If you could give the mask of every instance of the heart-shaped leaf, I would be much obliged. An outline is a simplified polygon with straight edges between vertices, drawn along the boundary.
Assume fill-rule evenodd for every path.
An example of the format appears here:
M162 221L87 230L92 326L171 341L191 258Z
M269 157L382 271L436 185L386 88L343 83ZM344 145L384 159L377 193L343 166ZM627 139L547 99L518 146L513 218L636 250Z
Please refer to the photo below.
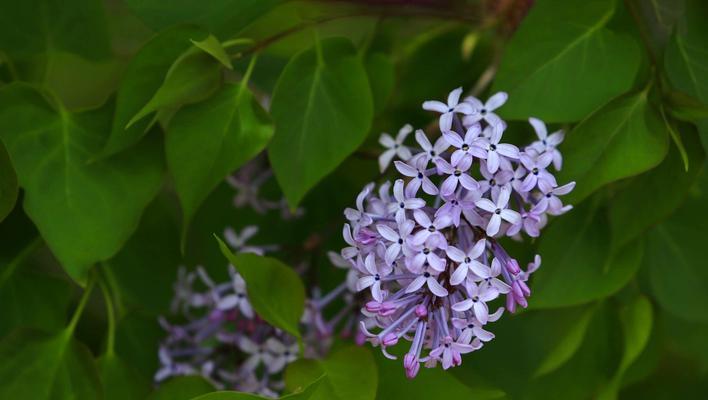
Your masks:
M279 79L274 92L271 109L276 128L274 137L268 148L269 156L274 172L291 208L295 208L311 188L332 171L363 142L370 128L373 112L372 96L365 70L352 43L344 39L335 38L315 42L315 46L293 57L285 68Z
M4 141L17 172L20 185L25 191L24 206L26 212L38 228L43 238L69 274L78 281L83 281L90 266L98 261L107 259L116 253L136 228L142 212L156 193L162 181L162 167L158 147L151 143L138 147L133 152L91 164L87 163L101 147L110 126L110 116L113 109L111 102L100 109L79 114L70 114L57 101L49 102L45 95L24 84L12 84L0 89L0 137Z
M244 84L237 85L227 85L209 99L204 102L182 108L173 118L166 139L166 150L168 166L172 174L183 211L183 245L190 221L201 204L217 185L230 173L263 150L273 134L273 127L267 115Z

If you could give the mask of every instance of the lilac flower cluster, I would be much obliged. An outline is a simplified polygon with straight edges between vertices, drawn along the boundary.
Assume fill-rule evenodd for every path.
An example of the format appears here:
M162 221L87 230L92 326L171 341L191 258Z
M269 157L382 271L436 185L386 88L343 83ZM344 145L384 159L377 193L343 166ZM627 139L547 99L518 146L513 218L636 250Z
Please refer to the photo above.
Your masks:
M541 258L537 255L524 272L520 267L518 261L508 254L498 240L506 235L520 240L522 234L537 237L551 215L560 215L572 209L558 198L574 189L574 182L559 186L549 167L560 170L563 158L557 147L563 141L563 131L548 134L545 123L535 118L528 119L539 138L522 150L502 141L507 125L495 112L507 99L506 93L497 93L484 103L472 96L460 101L462 88L450 92L447 102L425 101L422 108L440 113L439 128L442 134L432 143L421 129L414 132L419 149L404 145L406 137L414 130L410 125L404 126L395 139L385 133L379 141L387 149L378 160L382 173L396 156L395 168L405 178L384 183L375 191L374 183L367 185L356 199L356 208L345 209L344 239L348 245L341 253L356 280L355 289L365 293L368 300L362 310L361 331L374 346L379 346L386 357L396 359L387 349L403 339L411 343L403 358L406 375L412 379L423 365L434 368L440 361L444 369L462 364L461 355L477 350L495 337L487 328L487 324L498 320L505 309L513 313L517 306L526 307L531 291L526 283L530 275L540 266ZM502 295L506 305L491 312L489 304Z
M172 305L172 312L184 321L179 324L173 324L160 317L160 324L169 334L159 347L160 368L155 375L155 381L159 383L172 376L187 375L202 375L220 389L229 389L258 394L269 397L277 397L284 387L282 376L285 366L297 358L299 351L295 338L268 324L255 314L248 299L245 281L230 264L229 269L230 280L222 283L215 283L201 266L189 274L184 267L180 267L178 279L174 287L175 293ZM229 227L224 234L234 251L261 254L271 250L273 246L251 246L245 242L258 231L256 227L248 226L239 234Z

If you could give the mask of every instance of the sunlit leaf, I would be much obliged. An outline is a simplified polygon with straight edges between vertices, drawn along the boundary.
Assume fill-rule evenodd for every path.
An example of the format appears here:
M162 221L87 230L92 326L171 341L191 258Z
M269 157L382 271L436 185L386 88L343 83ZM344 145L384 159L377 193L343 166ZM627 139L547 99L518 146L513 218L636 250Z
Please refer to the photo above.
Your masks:
M501 110L502 116L512 119L527 119L530 115L550 122L563 122L578 121L614 97L621 94L631 88L640 63L640 49L632 37L610 31L606 26L614 14L616 1L610 0L579 2L570 2L562 0L538 0L506 48L492 90L509 92L509 100Z
M314 48L309 49L293 57L281 75L273 95L272 114L276 127L274 138L268 148L270 160L276 177L291 207L297 206L309 190L324 177L330 173L363 142L370 127L373 111L372 98L365 69L352 44L344 39L327 39L316 43Z
M226 85L212 97L204 102L183 108L173 117L166 140L166 151L168 166L173 177L183 212L183 241L190 222L196 211L209 194L226 176L263 150L273 134L273 127L267 115L248 89L243 85Z

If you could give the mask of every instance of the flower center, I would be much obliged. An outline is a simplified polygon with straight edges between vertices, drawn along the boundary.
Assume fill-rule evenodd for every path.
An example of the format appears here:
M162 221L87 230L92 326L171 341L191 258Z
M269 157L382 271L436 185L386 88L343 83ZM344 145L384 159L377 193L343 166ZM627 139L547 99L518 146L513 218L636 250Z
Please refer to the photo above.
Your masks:
M496 183L495 179L492 179L489 181L490 185L491 186L495 186L496 184Z
M499 208L498 208L493 212L498 215L500 214L502 210Z
M418 172L417 178L420 179L424 178L423 177L423 173L422 172Z
M454 172L454 176L458 177L463 173L458 169L456 169Z
M427 278L431 276L429 272L426 272L422 275L426 278Z
M398 240L398 244L400 245L404 243L402 242L404 242L402 238L400 238Z
M533 167L532 172L534 175L538 175L539 171L538 168L534 168Z
M428 228L428 231L431 232L431 233L436 231L436 228L432 225L431 224Z
M489 150L491 151L495 151L497 147L496 146L495 144L490 144L489 146Z
M431 252L430 251L427 247L422 250L423 254L427 255Z
M468 151L470 146L467 144L463 144L461 148L464 151Z
M405 208L405 204L404 202L400 202L399 205L400 208L403 209Z
M380 279L380 275L378 274L377 273L374 277L376 281L379 281Z
M464 259L464 263L470 263L471 261L470 257L465 257Z

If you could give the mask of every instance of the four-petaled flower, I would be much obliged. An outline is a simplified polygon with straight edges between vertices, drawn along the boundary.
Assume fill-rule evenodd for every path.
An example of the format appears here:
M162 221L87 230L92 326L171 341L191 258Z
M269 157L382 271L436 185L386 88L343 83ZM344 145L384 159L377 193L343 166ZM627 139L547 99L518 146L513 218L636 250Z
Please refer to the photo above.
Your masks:
M473 113L474 111L473 107L467 102L460 103L459 99L462 93L462 88L460 87L449 93L447 100L447 104L439 101L425 101L422 106L422 108L429 111L433 111L441 113L439 123L440 131L445 132L451 130L453 122L454 113L458 113L466 115Z
M472 106L474 112L464 117L463 122L465 126L469 126L482 120L486 121L491 126L495 126L502 122L501 120L493 111L499 108L507 101L508 95L504 92L498 92L488 99L486 103L483 103L478 99L472 96L465 98L464 101Z
M409 148L403 144L407 136L413 131L413 127L406 123L399 131L395 139L391 137L388 133L382 133L379 139L379 143L387 149L378 158L380 170L383 173L387 168L394 156L398 156L399 159L406 161L411 158L412 154Z
M450 283L453 285L457 285L463 282L467 276L468 272L470 271L481 278L490 275L487 271L488 268L478 261L478 258L483 254L486 249L486 239L480 239L467 253L453 246L449 246L447 249L447 257L460 264L450 277Z
M548 136L546 125L541 120L531 117L529 121L536 133L539 140L534 142L526 148L531 148L537 153L550 153L552 156L554 166L556 170L560 170L562 166L562 156L557 147L564 139L564 134L563 130L559 130L549 135Z
M475 205L481 209L486 211L492 213L491 217L485 231L489 237L498 234L502 219L512 224L517 223L520 217L519 213L515 211L506 208L510 197L510 189L507 187L502 187L497 198L496 204L490 200L485 198L476 201Z

